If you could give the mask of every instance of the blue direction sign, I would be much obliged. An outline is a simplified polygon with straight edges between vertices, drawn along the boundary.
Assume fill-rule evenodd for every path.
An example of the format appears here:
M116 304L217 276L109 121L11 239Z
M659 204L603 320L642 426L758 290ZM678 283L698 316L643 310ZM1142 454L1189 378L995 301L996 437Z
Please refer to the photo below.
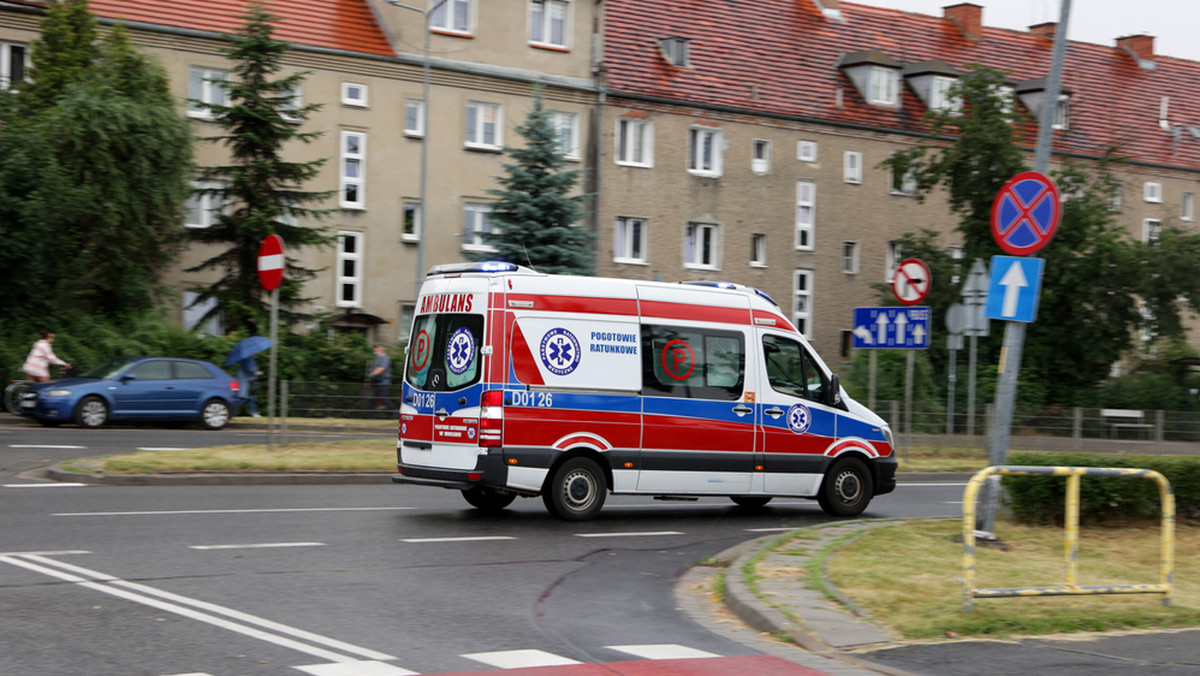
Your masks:
M930 340L929 324L930 314L929 307L906 306L908 307L888 307L856 308L853 332L853 347L872 349L928 349Z
M990 319L1026 322L1033 322L1036 314L1045 259L1007 256L995 256L991 259L989 288L985 310L985 316Z
M1061 215L1061 201L1059 192L1053 180L1041 173L1029 171L1016 175L1001 188L993 202L991 225L994 239L1004 252L1014 255L1030 255L1045 246L1055 234Z

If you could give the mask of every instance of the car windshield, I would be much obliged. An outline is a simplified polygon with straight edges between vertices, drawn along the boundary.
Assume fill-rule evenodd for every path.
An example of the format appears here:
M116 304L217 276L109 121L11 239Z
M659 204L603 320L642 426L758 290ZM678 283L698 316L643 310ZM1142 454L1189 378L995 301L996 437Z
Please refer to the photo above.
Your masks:
M132 362L127 359L113 359L84 373L81 377L87 378L104 379L114 379L118 373Z

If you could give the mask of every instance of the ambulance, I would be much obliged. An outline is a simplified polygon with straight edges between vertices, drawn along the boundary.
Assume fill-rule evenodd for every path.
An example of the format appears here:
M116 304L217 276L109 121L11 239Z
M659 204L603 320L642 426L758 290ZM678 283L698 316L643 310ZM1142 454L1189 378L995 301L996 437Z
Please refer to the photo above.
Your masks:
M509 263L467 263L434 266L422 285L406 356L397 448L398 472L393 482L458 489L470 505L485 512L505 509L518 497L541 497L550 513L566 521L585 521L597 515L609 493L689 500L722 496L745 508L760 508L775 497L810 498L832 516L861 514L873 497L894 490L896 463L891 429L879 416L845 395L838 380L768 295L747 286L713 282L670 283L541 274Z

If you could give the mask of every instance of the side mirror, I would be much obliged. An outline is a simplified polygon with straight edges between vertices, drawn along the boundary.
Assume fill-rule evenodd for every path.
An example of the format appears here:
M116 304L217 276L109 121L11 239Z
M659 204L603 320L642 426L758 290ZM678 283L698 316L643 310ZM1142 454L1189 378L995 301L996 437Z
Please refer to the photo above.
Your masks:
M832 406L840 406L842 402L841 394L840 377L836 374L832 374L829 388L826 393L825 404Z
M120 381L125 382L139 379L136 375L132 374L126 374L120 377Z

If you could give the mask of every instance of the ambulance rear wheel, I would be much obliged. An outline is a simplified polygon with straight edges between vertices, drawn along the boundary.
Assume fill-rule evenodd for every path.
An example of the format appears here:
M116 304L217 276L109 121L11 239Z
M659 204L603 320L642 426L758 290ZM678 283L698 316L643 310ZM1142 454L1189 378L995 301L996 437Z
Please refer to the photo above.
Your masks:
M827 473L823 484L817 497L819 505L828 515L845 517L858 515L865 510L873 495L873 482L869 471L862 461L856 458L850 457L835 462Z
M600 510L606 498L607 489L604 473L594 461L583 457L577 457L564 462L554 474L543 493L543 502L550 513L565 521L587 521L594 517Z
M484 512L495 512L504 509L515 500L516 494L497 491L493 489L480 486L476 486L462 491L463 496L470 505Z
M744 508L755 509L763 507L771 501L772 497L746 496L731 496L731 500L737 505Z

